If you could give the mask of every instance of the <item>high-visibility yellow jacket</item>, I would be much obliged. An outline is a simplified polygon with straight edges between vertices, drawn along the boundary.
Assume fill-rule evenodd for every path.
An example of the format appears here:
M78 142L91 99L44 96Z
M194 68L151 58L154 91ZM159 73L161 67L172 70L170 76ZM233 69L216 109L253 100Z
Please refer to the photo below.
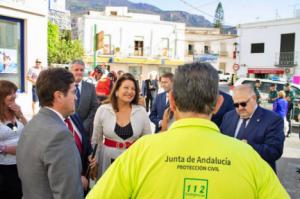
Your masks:
M224 135L220 133L218 128L215 124L208 120L196 118L180 119L173 123L169 130L163 133L153 135L145 136L140 139L115 161L91 191L86 199L108 199L137 198L146 199L150 198L161 199L178 199L176 198L193 199L258 199L256 198L267 199L278 198L282 199L289 198L288 194L280 183L276 175L271 168L249 145L238 140Z

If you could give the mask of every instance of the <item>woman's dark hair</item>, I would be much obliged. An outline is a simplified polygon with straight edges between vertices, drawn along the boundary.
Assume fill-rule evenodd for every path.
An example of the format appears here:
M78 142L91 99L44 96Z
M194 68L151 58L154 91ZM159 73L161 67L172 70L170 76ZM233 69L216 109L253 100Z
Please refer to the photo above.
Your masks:
M110 103L111 103L113 108L117 113L119 110L116 93L117 92L124 81L129 80L133 82L135 87L135 96L131 103L132 104L138 104L139 96L139 87L137 83L137 82L132 74L128 73L124 73L121 77L119 77L115 83L111 92L107 100L104 101L105 104Z
M4 121L5 120L4 116L5 106L4 101L6 97L16 92L17 90L17 86L13 83L9 81L5 80L0 80L0 121Z

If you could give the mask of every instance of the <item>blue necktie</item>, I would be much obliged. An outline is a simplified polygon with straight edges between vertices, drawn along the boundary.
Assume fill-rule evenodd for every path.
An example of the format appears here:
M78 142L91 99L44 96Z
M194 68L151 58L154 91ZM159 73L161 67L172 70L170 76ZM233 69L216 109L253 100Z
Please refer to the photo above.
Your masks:
M76 89L75 92L77 98L76 103L77 108L79 106L80 98L80 91L78 85L79 84L75 84Z
M244 139L244 135L246 127L246 124L248 119L243 119L243 121L241 125L237 134L236 138L241 140Z

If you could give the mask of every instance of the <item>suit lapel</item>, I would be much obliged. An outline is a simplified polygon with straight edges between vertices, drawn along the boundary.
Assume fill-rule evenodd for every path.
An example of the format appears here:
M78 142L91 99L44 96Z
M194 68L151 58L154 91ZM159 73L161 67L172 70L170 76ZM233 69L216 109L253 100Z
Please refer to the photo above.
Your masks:
M82 103L86 101L85 97L85 93L87 92L83 92L87 89L85 82L83 80L82 82L80 96L80 101L78 107L76 107L76 110L80 109L78 108L82 106ZM77 106L76 104L75 106Z
M255 129L259 126L259 122L260 123L262 119L262 115L263 113L261 107L258 106L251 118L248 125L247 126L245 130L244 137L246 140L249 136L249 132L251 134L252 132L256 132Z
M239 119L239 117L236 111L234 110L235 111L232 119L232 123L231 123L232 125L231 129L229 130L229 134L230 133L232 137L234 137L237 126Z
M161 103L164 104L165 109L167 105L166 100L167 100L166 97L167 97L167 93L165 91L162 98L163 102Z

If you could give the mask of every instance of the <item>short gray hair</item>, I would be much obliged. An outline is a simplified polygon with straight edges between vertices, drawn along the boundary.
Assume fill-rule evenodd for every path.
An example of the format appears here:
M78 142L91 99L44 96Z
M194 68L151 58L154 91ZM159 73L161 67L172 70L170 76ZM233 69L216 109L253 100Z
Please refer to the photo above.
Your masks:
M186 64L178 67L175 74L174 79L173 90L175 103L179 111L184 112L193 112L197 113L210 114L213 110L217 100L218 94L218 84L219 78L217 70L212 67L209 63L193 63L189 64Z
M85 67L85 65L84 61L80 60L73 60L71 63L71 69L73 65L76 64L81 65Z
M248 95L250 96L255 95L254 88L253 84L242 84L240 85L239 85L235 87L234 87L233 91L233 95L237 92L241 92L246 94L244 95Z

